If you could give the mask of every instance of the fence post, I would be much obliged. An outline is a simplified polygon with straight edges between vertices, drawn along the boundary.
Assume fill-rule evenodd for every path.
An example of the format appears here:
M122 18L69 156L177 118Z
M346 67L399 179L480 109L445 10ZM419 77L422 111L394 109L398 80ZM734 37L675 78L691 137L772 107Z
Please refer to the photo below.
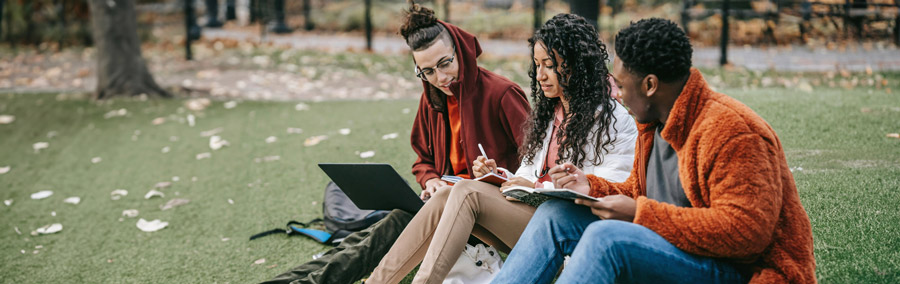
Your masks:
M444 5L445 19L444 21L449 23L450 21L450 14L451 16L450 10L450 6L451 0L444 0Z
M236 0L226 0L225 22L237 19L236 16Z
M302 4L304 19L304 26L305 30L309 31L313 29L314 27L311 17L310 9L311 9L310 0L303 0Z
M543 0L533 0L534 20L534 31L537 31L541 26L542 25L543 13L544 8L543 7Z
M200 35L200 28L196 24L194 17L193 0L184 0L185 26L185 56L186 60L192 60L191 41L196 38L199 39Z
M60 31L57 41L58 41L57 50L60 51L62 50L64 42L64 37L66 33L65 10L65 1L57 0L57 8L59 27ZM2 9L0 9L0 15L2 15ZM0 0L0 2L5 2L5 0Z
M896 16L894 25L894 29L893 33L895 45L900 46L900 14L899 12ZM899 11L900 9L900 4L897 5L898 9Z
M692 5L691 0L684 0L683 9L681 15L681 23L685 34L689 36L689 30L688 25L690 21L690 19L689 10Z
M728 63L727 56L727 49L729 38L729 18L730 0L724 0L722 6L722 28L720 42L721 55L720 60L720 66L724 66Z
M366 51L372 51L372 34L371 11L371 0L365 0L364 22L365 26L366 42Z
M274 6L275 21L274 25L271 30L273 33L280 34L290 33L293 31L286 25L285 18L285 0L275 0L273 4Z

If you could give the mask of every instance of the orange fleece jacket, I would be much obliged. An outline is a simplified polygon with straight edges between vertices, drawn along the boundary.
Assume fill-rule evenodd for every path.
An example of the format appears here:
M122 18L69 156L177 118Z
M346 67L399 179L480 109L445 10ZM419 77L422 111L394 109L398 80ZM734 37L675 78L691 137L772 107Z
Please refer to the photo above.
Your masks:
M734 99L711 90L698 70L692 68L690 77L667 119L661 137L671 144L678 157L680 182L692 207L687 208L659 202L646 198L646 169L657 123L640 124L633 171L624 183L612 183L592 175L587 175L591 185L591 195L596 197L621 194L636 198L637 212L633 222L649 228L685 252L710 257L727 259L753 272L751 283L816 283L811 224L800 200L780 142L774 130L760 117L748 107Z

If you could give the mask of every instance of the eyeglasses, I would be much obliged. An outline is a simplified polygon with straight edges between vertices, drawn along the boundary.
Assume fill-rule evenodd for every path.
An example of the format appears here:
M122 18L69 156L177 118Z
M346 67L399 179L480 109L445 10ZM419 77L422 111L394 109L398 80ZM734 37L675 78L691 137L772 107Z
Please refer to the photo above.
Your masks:
M436 74L436 70L445 73L449 71L451 64L455 58L455 50L454 53L448 58L439 62L435 67L424 68L420 68L416 66L417 77L424 81L428 81L429 79L433 79Z

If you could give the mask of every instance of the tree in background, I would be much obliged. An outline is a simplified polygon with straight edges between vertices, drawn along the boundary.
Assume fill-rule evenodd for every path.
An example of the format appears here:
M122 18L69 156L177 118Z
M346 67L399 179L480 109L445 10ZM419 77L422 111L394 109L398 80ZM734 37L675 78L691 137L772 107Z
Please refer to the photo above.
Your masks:
M134 0L89 0L91 15L92 32L96 48L97 65L97 88L94 95L96 99L104 99L116 96L133 96L144 94L149 96L170 97L172 95L160 87L151 75L141 54L140 42L138 38L135 7Z

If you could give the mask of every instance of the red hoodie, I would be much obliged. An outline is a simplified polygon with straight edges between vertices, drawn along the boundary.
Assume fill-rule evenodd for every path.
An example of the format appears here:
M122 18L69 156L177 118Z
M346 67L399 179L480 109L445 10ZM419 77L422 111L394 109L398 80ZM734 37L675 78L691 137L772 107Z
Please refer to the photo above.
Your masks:
M488 157L495 160L499 166L515 172L519 165L518 148L524 140L523 126L530 111L529 103L522 89L512 81L478 66L475 59L483 52L475 36L451 24L439 21L449 32L453 39L459 64L459 76L457 81L451 83L450 90L459 101L461 128L461 146L466 155L467 172L471 173L472 162L481 153L477 145L481 143ZM429 83L422 81L424 89L411 134L411 144L418 157L411 169L418 183L424 188L425 182L433 178L439 178L444 174L451 174L448 147L450 136L449 123L446 112L446 95L437 90Z

